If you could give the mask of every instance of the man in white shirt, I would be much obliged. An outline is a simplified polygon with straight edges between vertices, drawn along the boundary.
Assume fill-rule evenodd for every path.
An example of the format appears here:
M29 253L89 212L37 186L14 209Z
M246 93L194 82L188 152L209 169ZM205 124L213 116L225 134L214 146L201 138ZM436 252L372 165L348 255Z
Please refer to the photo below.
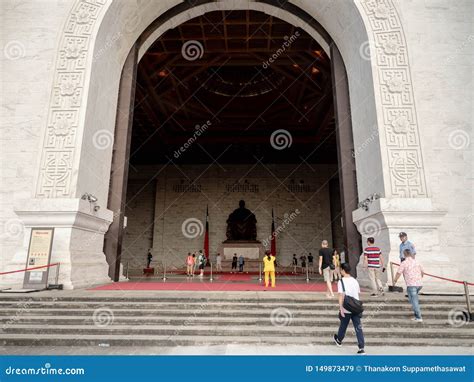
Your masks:
M343 263L341 266L342 279L338 283L339 312L340 326L337 334L334 334L334 340L337 346L342 346L342 342L345 336L349 322L352 321L356 333L359 350L358 350L357 354L366 354L364 349L365 343L361 322L361 314L351 314L348 310L344 309L343 304L345 295L350 296L358 300L359 300L360 287L358 281L350 275L351 268L349 263Z

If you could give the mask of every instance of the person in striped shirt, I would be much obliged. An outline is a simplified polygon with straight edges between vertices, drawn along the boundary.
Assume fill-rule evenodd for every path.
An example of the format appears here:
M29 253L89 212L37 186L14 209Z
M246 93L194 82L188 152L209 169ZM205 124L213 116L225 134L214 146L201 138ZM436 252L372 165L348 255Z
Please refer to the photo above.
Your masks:
M371 296L377 296L379 292L380 294L384 294L382 281L381 280L381 273L385 270L384 266L382 253L379 247L374 246L375 240L372 236L367 239L367 246L364 250L364 266L368 272L372 287L372 292Z

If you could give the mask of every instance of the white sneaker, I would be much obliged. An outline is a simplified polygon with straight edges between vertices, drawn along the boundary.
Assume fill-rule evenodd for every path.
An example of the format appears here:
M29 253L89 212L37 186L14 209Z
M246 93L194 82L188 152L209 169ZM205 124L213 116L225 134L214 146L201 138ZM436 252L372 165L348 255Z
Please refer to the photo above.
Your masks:
M415 317L411 319L412 321L419 322L423 322L423 319L421 318L417 318Z

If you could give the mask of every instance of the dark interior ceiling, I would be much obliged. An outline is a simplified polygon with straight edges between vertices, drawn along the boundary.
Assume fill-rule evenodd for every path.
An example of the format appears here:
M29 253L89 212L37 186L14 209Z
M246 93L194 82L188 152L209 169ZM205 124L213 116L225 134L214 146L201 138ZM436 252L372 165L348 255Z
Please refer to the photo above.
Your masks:
M255 11L217 11L195 18L167 32L151 46L138 65L131 153L131 164L149 164L166 163L170 160L177 163L211 163L215 160L219 163L255 163L257 158L266 163L301 163L301 158L310 163L337 163L333 102L329 59L317 42L302 30L274 17ZM270 139L272 133L279 129L288 130L291 135L291 146L280 151L272 147ZM196 132L196 125L203 125L207 121L211 122L210 127L177 158L173 154ZM204 49L196 51L200 58L189 61L182 52L183 44L196 40ZM273 55L278 55L272 64L268 61ZM286 41L288 46L281 51Z

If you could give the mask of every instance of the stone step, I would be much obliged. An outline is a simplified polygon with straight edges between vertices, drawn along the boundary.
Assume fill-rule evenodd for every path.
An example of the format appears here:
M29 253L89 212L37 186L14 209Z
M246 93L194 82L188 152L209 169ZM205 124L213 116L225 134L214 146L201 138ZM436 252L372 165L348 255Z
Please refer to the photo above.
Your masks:
M185 297L181 296L177 297L156 297L152 296L148 297L131 296L127 297L119 297L97 296L84 297L78 296L71 297L58 295L57 297L14 295L0 295L0 302L16 302L20 304L39 301L44 302L52 301L87 302L123 302L162 303L166 302L177 303L183 303L185 302L198 304L206 302L237 303L276 303L280 304L293 303L322 302L335 301L337 300L330 300L322 293L303 294L304 298L301 297L302 294L298 292L289 292L285 293L277 292L272 292L266 293L262 291L262 295L258 295L251 298L246 297L242 297L242 292L234 294L227 292L214 292L208 297ZM449 304L456 304L465 305L465 299L461 296L442 296L420 295L420 303ZM369 301L377 302L386 300L390 303L395 302L402 302L407 303L407 299L402 293L392 294L387 293L385 297L369 297L367 293L360 296L364 302Z
M92 316L75 317L67 316L38 316L18 316L14 318L0 318L0 327L5 326L14 326L18 324L41 325L72 325L89 324L94 325L94 320ZM134 316L121 316L113 315L113 324L127 324L131 322L137 325L151 325L156 324L179 325L188 324L190 320L189 316L170 316L166 317L144 316L138 318ZM192 322L204 325L262 325L267 326L270 322L270 315L266 317L240 317L236 318L222 317L208 317L192 316ZM374 317L369 316L363 318L363 323L364 327L381 327L404 328L408 329L419 328L420 324L409 319L401 320L400 318ZM340 322L336 315L332 315L322 320L315 321L313 316L312 318L291 317L291 326L298 326L317 327L330 325L336 325ZM438 319L434 318L430 319L425 318L422 325L440 329L452 327L446 319Z
M225 327L216 325L197 325L189 323L188 325L148 325L144 327L137 325L121 325L111 324L102 326L96 325L66 325L36 326L19 324L3 327L0 339L5 334L49 334L53 335L69 333L76 337L87 334L101 334L148 335L193 335L198 336L204 333L214 336L258 336L313 336L330 335L337 329L337 325L315 328L288 325L276 326L269 323L265 326L248 325L244 328L236 323L234 325ZM474 332L468 328L445 328L442 332L444 338L474 339ZM382 337L388 340L399 335L389 328L364 327L364 333L371 337ZM415 338L426 338L439 337L440 333L438 328L427 328L419 322L417 330L411 332L410 337Z
M337 299L328 299L322 294L293 294L287 293L280 295L259 293L250 295L239 293L213 294L205 297L176 293L177 296L136 296L119 297L106 295L78 297L64 295L54 296L0 296L0 345L11 346L97 346L104 343L113 346L187 346L232 344L289 344L302 345L331 343L332 335L339 325ZM424 323L411 322L412 313L411 306L403 295L388 295L375 299L366 299L363 323L368 345L399 346L470 346L474 341L474 332L469 324L458 328L449 325L448 314L453 308L464 309L463 298L421 296L421 300ZM353 330L350 324L346 343L355 344ZM283 322L290 325L272 326L272 314ZM95 313L97 323L110 323L105 326L97 325L93 318Z
M98 346L102 345L109 346L125 346L129 347L138 346L142 347L155 346L169 347L178 346L188 346L232 344L239 344L244 345L258 344L313 345L333 345L332 332L327 335L311 337L273 336L262 337L240 336L213 336L204 334L190 336L178 335L170 336L132 335L121 335L109 334L94 335L90 334L72 338L70 334L57 334L51 335L37 334L33 337L29 334L3 334L0 339L0 346ZM467 339L454 340L444 337L421 339L408 336L396 336L388 341L385 337L366 337L366 349L370 349L370 346L437 346L441 347L464 346L472 346L472 339ZM349 330L343 346L357 346L354 334Z
M76 302L54 301L43 302L33 301L26 304L10 302L0 302L0 309L19 309L58 308L75 309L107 307L111 309L169 309L192 310L198 309L203 310L241 309L254 310L282 308L286 308L291 310L328 309L332 309L339 304L334 298L333 300L323 302L289 303L249 303L245 304L237 303L218 303L214 302L204 303L164 303L151 302L147 303L121 302L100 301L94 302ZM374 309L380 310L388 306L394 309L411 309L408 301L400 302L364 302L364 306L367 311ZM453 304L444 304L422 303L423 310L437 310L448 311L453 308Z
M190 311L179 309L163 309L159 310L155 309L125 309L117 308L113 309L105 308L110 310L114 314L129 316L167 316L174 315L190 317L197 316L207 316L212 317L216 316L227 317L247 317L251 316L260 317L267 317L271 315L273 311L269 309L251 310L233 310L229 309L221 310L198 310ZM44 308L40 308L19 310L14 308L7 308L0 311L0 317L29 316L33 316L38 314L45 315L67 314L79 316L92 315L101 308L93 309ZM290 315L301 317L310 317L319 318L337 315L337 305L330 309L310 310L304 310L302 309L293 311L289 309ZM408 317L411 313L411 309L386 310L382 311L384 316ZM445 318L449 315L446 311L429 310L422 310L424 318ZM376 310L365 310L364 316L376 315L380 315L380 312ZM287 315L285 310L280 312L273 313Z

